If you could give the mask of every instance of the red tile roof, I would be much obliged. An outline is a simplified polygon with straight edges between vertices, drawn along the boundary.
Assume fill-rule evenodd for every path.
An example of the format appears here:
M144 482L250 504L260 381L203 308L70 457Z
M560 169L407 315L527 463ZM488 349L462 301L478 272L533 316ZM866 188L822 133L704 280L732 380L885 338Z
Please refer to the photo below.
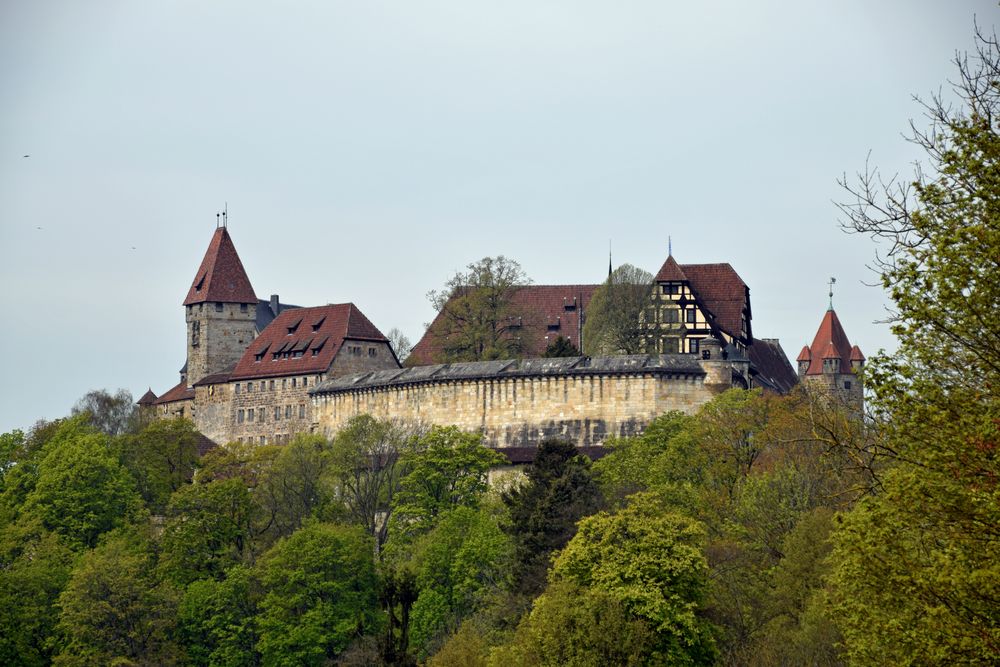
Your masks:
M323 373L327 371L345 340L388 342L387 338L369 321L352 302L315 307L290 309L282 312L268 325L248 347L230 375L231 380Z
M186 381L181 381L180 383L169 390L162 395L153 402L154 405L160 405L173 402L188 400L193 400L195 395L194 389L187 386Z
M691 288L704 305L714 316L716 325L732 337L741 338L743 308L747 309L747 339L752 338L749 290L747 286L729 263L719 264L686 264L682 266L683 272L688 278Z
M522 346L521 357L542 357L548 345L560 335L567 338L579 349L580 341L580 317L581 307L585 310L598 285L530 285L518 289L512 296L509 310L519 322L520 326L514 335L520 336ZM440 312L407 358L407 365L426 365L442 362L443 340L435 333L444 327L443 316Z
M850 362L853 357L863 359L860 349L850 343L835 311L831 309L827 310L811 345L800 353L797 361L810 361L806 375L812 375L823 374L823 359L840 359L840 373L853 373ZM857 357L852 352L857 348Z
M672 255L669 255L657 274L655 278L655 282L665 282L688 281L688 277Z
M755 339L748 349L748 356L751 362L754 383L777 393L787 393L798 381L798 377L777 339Z
M148 406L154 404L157 398L156 394L152 392L150 387L140 398L137 402L137 405L142 406Z
M185 300L184 305L207 302L254 303L258 301L244 268L226 228L221 226L215 232Z

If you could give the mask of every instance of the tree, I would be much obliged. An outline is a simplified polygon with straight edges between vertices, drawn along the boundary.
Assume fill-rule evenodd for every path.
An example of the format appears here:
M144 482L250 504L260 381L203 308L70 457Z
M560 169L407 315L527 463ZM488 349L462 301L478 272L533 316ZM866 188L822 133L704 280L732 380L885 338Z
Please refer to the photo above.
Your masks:
M550 577L552 582L569 582L579 587L608 595L622 605L627 612L647 623L653 636L647 655L655 656L657 664L711 664L717 658L710 625L703 617L702 607L708 583L708 566L702 551L705 537L704 527L697 521L670 511L652 494L636 494L626 507L613 514L602 512L580 520L578 533L554 560Z
M931 125L926 131L913 124L910 139L926 158L908 183L881 179L877 170L866 169L855 184L844 183L851 200L842 207L848 229L885 241L889 247L875 265L894 303L892 325L901 345L895 355L879 354L864 369L876 415L885 420L882 430L886 450L894 453L896 461L884 476L881 493L861 501L834 532L833 571L835 614L852 661L908 664L993 663L1000 661L1000 597L1000 460L997 456L1000 430L1000 208L1000 44L995 35L977 31L976 53L956 58L955 104L939 95L922 105Z
M333 467L337 480L337 493L350 519L363 527L374 539L379 552L387 539L394 498L399 489L403 467L400 463L400 458L413 436L410 431L390 422L377 420L369 415L361 415L351 419L336 435L332 449Z
M510 512L510 522L507 529L513 540L516 554L515 591L531 597L543 588L551 554L564 546L575 535L577 520L597 510L602 500L600 490L592 474L589 460L579 454L571 443L558 439L546 439L539 445L534 461L525 471L527 482L503 493L503 500Z
M99 546L85 554L73 572L66 588L59 597L59 628L63 638L62 649L55 663L63 665L121 664L154 665L169 665L178 662L178 648L171 639L179 592L168 584L156 580L153 553L145 537L137 533L117 531L107 536Z
M355 639L374 629L377 624L377 584L371 555L372 547L370 539L361 528L311 522L290 536L279 541L261 559L261 576L266 593L260 604L259 626L260 638L258 645L265 664L323 665L335 659Z
M510 642L495 649L490 654L488 664L499 667L530 666L573 667L634 666L650 664L653 635L647 622L630 613L619 599L607 592L583 587L568 581L558 581L549 586L545 592L535 600L530 613L520 623Z
M228 479L188 485L176 492L171 498L161 540L161 568L172 580L183 585L202 578L221 578L228 569L252 558L254 509L249 491L241 479Z
M137 407L130 392L124 389L119 389L116 393L112 394L105 390L92 390L79 399L72 408L71 415L87 415L90 424L95 428L111 436L121 435L134 429L137 424Z
M310 517L326 520L334 518L338 512L331 443L321 436L314 434L299 434L290 442L279 447L257 447L252 465L258 468L256 485L253 491L254 500L261 511L261 533L266 533L271 540L291 535Z
M102 533L131 522L140 514L142 503L136 491L133 479L110 450L107 436L80 424L78 420L64 421L53 438L46 444L33 487L26 496L22 510L23 515L37 520L46 528L67 537L71 542L84 547L93 547Z
M395 499L395 522L402 535L416 535L430 528L438 515L447 510L459 507L476 507L487 486L489 469L506 461L504 455L483 446L481 434L462 432L455 426L435 427L417 441L415 448L405 455L406 475L402 480L400 491Z
M544 354L545 358L571 357L580 356L580 350L574 345L570 339L561 335L548 344Z
M520 323L510 307L517 289L531 283L521 267L516 261L501 256L484 258L468 265L464 272L457 272L445 285L444 289L428 292L428 298L439 313L429 330L441 351L442 361L476 361L517 357L521 350L520 341L512 333Z
M152 513L161 515L171 495L191 480L198 460L198 447L202 437L190 420L182 418L154 420L137 433L125 435L118 442L123 462L133 474L140 492Z
M234 667L261 665L261 657L256 648L258 637L256 614L263 592L256 572L243 565L237 565L226 572L223 580L205 579L193 582L188 586L178 608L179 635L182 640L189 664Z
M604 283L594 292L587 309L583 333L584 353L590 356L625 354L639 354L645 352L641 319L643 310L649 305L653 286L653 275L629 264L623 264L612 272Z
M388 331L386 335L389 340L390 345L398 360L402 363L409 355L413 347L409 338L397 327L393 327Z

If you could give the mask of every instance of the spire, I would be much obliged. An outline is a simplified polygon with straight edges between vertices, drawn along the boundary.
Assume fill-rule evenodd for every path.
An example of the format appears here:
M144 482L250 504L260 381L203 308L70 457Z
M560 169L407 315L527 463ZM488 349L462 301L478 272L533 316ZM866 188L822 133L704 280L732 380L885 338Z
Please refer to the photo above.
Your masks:
M668 257L672 257L672 240L671 236L668 235Z
M185 300L183 305L188 305L207 302L256 303L257 298L233 243L228 233L228 228L224 225L217 227Z
M797 360L801 362L806 361L810 362L806 375L815 375L823 372L823 359L839 359L841 372L847 372L846 369L850 369L852 357L863 360L863 356L860 349L850 343L835 311L831 307L825 314L811 345L803 349Z
M609 255L608 274L608 278L610 279L613 271L612 270L612 261L611 246L611 242L609 239Z

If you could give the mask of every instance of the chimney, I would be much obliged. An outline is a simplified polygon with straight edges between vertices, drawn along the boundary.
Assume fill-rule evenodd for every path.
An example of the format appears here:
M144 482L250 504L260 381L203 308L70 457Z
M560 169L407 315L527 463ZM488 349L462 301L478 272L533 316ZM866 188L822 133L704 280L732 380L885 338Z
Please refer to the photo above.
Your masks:
M273 315L276 316L279 314L279 295L273 293L270 297L270 309Z

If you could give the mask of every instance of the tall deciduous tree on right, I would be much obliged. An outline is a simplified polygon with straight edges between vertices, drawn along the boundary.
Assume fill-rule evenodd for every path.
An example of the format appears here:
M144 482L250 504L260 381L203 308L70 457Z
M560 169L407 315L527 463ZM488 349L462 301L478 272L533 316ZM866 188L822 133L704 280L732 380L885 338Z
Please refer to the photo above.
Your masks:
M1000 351L1000 45L995 35L977 31L976 53L956 57L957 75L948 98L936 96L923 105L931 127L914 126L910 139L925 155L910 183L881 179L877 171L867 169L854 184L846 184L852 200L843 207L849 228L887 242L887 251L877 265L895 306L893 329L901 344L897 353L871 359L865 375L877 413L886 419L884 445L897 461L883 478L883 492L858 504L834 533L834 602L850 659L860 664L996 664L1000 659Z

